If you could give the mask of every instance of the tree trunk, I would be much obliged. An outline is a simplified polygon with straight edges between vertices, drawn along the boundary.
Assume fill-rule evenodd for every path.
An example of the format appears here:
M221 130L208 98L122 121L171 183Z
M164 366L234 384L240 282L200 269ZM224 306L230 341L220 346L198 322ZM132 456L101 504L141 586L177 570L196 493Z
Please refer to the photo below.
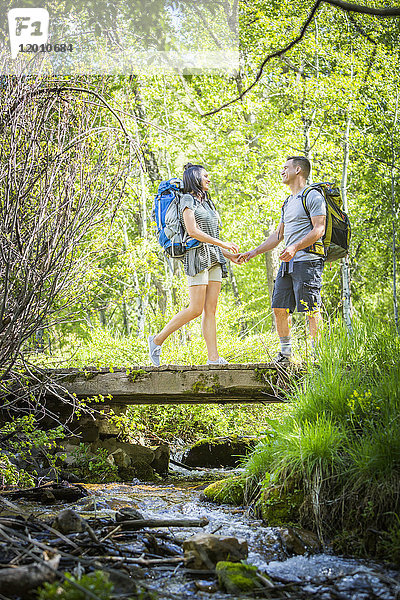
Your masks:
M396 280L397 276L396 247L396 214L395 191L395 171L396 155L394 143L394 138L398 114L398 105L399 95L397 90L396 106L391 138L391 151L392 155L391 178L391 198L392 220L392 253L393 275L393 295L394 317L397 333L400 334L398 311L397 290Z
M131 331L130 321L129 316L128 307L124 299L122 306L123 325L126 335L129 336ZM126 251L128 250L129 242L127 228L126 224L124 222L123 227L124 250ZM125 284L125 288L127 288L129 284Z
M350 269L347 255L341 262L343 298L343 316L347 327L350 333L352 333L352 311L351 298L350 275ZM343 208L346 213L348 211L347 188L349 156L349 137L351 122L350 116L348 116L347 121L344 139L344 154L341 185L341 191L343 203Z
M310 135L310 131L314 121L316 113L316 108L309 117L303 114L302 118L303 126L304 148L304 155L310 162L311 167L309 176L307 180L307 183L311 184L313 181L312 156L311 151Z
M275 271L274 267L273 252L265 252L265 258L266 272L268 287L270 306L271 307L273 289L274 285ZM256 152L259 165L260 163L261 150L258 138L247 134L246 135L249 145L253 152ZM247 112L243 103L242 110L243 118L247 124L252 124L254 116L251 112ZM239 94L243 92L242 74L239 72L235 79ZM266 237L269 236L272 227L272 223L268 223L268 228L263 232ZM272 314L271 328L273 332L276 326L275 321L275 316L271 308ZM245 333L247 329L247 323L243 320L241 327L242 332ZM236 297L235 288L236 283L231 276L232 285L235 297ZM260 192L259 191L256 187L256 192ZM259 167L261 171L263 167ZM231 269L229 273L233 273ZM243 331L243 325L245 328Z
M100 323L102 327L106 327L107 323L106 313L105 308L100 308L99 311L99 315Z
M151 148L148 143L148 132L146 122L146 112L140 92L139 81L137 75L131 75L130 80L135 97L134 112L137 118L136 122L138 130L140 134L140 141L147 172L150 178L153 183L162 179L156 158Z

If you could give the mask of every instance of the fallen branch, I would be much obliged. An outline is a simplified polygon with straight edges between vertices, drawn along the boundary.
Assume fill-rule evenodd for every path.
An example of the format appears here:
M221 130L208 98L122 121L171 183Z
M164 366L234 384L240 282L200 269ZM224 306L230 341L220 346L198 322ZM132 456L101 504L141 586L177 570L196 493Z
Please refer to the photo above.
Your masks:
M134 530L143 528L147 527L151 528L164 527L202 527L206 526L209 522L207 518L203 517L202 519L145 519L131 520L121 521L120 524L123 528L135 529Z
M196 470L199 471L204 471L204 469L200 467L198 467L188 466L181 462L174 459L170 458L170 463L190 471Z
M183 557L174 557L155 559L145 559L141 557L136 558L128 557L104 556L98 556L92 558L93 561L98 560L103 561L107 561L118 562L128 564L135 564L143 566L153 566L170 564L174 565L175 564L183 563Z
M89 496L89 494L85 488L78 484L68 484L70 485L63 484L50 483L32 488L19 489L1 492L2 498L20 499L23 498L33 501L40 501L44 491L45 492L50 492L54 495L55 500L59 500L71 502L74 502L79 499Z

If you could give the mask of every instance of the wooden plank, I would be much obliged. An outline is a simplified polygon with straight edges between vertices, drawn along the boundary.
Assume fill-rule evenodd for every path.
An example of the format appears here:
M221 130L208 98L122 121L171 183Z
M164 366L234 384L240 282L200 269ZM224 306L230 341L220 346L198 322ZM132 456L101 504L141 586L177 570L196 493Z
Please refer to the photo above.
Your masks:
M68 391L80 398L99 396L107 397L105 404L113 406L135 404L169 404L192 403L200 404L219 403L235 403L278 402L282 401L275 392L275 384L279 375L275 365L265 364L239 365L184 366L166 365L159 367L132 367L110 371L105 369L98 370L88 369L81 371L70 369L64 371L52 370L51 375L56 377Z

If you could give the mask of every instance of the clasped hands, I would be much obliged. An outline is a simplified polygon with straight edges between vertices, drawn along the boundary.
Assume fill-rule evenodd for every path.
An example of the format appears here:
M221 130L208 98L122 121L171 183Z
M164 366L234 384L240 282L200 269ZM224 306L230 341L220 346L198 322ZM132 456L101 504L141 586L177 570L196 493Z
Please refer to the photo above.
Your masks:
M257 255L256 249L240 253L236 244L230 243L228 258L233 262L237 264L242 264L249 261ZM289 245L283 249L278 258L283 262L289 262L295 255L297 251L296 245Z
M236 244L230 243L228 251L225 256L234 263L237 264L242 264L245 262L247 262L256 255L255 251L253 250L242 253L239 252L239 248Z

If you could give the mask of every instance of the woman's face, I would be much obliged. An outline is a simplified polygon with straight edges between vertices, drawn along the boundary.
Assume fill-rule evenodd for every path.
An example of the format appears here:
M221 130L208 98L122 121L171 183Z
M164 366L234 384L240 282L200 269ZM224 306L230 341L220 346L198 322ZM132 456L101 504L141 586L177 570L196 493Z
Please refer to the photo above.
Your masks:
M202 190L205 192L206 192L209 190L210 182L209 176L207 172L204 170L203 170L201 175L201 179L200 181Z

